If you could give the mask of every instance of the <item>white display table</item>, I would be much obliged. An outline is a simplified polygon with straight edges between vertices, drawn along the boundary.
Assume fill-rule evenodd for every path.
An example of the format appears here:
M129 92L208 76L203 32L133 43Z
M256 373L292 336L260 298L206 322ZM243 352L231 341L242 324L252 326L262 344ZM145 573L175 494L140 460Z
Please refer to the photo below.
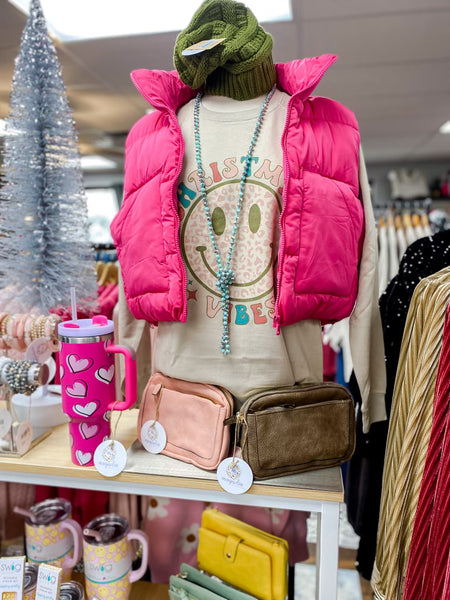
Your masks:
M54 429L49 436L20 458L0 454L0 480L14 482L126 493L196 500L317 512L318 516L317 545L317 577L316 600L335 600L337 596L338 543L339 521L339 503L343 501L343 487L340 467L254 483L248 492L242 495L234 495L224 492L216 480L215 475L161 455L143 455L136 440L137 409L133 409L122 414L117 429L117 438L128 449L129 457L125 471L113 479L101 476L94 467L78 467L71 462L67 426L63 425ZM113 417L113 430L117 419L116 413Z

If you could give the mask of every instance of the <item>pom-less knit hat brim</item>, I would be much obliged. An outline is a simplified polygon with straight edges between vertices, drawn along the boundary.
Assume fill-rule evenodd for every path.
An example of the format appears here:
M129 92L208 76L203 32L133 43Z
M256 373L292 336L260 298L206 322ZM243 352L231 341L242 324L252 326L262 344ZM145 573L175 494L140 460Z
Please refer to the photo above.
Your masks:
M235 99L244 100L261 95L270 90L276 80L276 74L272 58L273 41L271 36L260 26L252 12L243 4L234 0L206 0L196 12L187 28L178 35L174 51L174 63L181 79L185 84L194 89L203 88L207 93L228 96ZM185 56L182 51L194 44L207 39L227 38L213 48L197 54Z

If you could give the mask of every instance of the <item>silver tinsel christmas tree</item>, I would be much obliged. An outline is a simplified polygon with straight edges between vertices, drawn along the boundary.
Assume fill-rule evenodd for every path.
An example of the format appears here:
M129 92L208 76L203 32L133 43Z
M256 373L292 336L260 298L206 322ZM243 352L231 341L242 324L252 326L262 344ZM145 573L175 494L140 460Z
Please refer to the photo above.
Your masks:
M20 50L16 60L12 86L10 113L7 119L3 166L3 185L0 189L0 304L8 295L14 299L13 306L8 302L8 311L48 310L54 306L70 306L70 287L75 286L79 303L87 307L93 307L97 291L94 253L88 238L87 205L83 183L77 136L55 48L48 34L45 20L39 0L31 0L30 11L22 36Z

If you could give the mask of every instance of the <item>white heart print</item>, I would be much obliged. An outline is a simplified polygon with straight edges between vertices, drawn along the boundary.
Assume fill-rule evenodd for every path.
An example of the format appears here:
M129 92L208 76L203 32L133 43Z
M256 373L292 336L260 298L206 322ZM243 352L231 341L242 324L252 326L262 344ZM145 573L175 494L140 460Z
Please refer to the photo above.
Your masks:
M84 381L80 380L75 380L72 387L68 386L67 385L65 389L67 394L72 397L77 397L81 398L86 397L87 393L88 386Z
M63 365L60 365L59 370L60 376L60 380L62 380L64 378L65 372Z
M96 436L100 429L100 426L96 424L89 425L88 423L81 423L79 427L79 430L84 439L90 439Z
M87 416L92 416L96 412L100 405L100 402L97 400L93 400L84 405L78 403L73 406L73 411L79 415L84 417Z
M99 368L95 373L96 378L99 380L108 384L113 380L114 376L114 366L113 364L108 367L110 368L103 367Z
M92 358L81 358L76 354L71 354L67 356L66 361L68 366L73 373L77 373L85 371L89 369L93 365L94 361Z
M77 450L76 453L76 457L80 465L84 466L85 465L90 462L92 458L92 453L88 452L83 453L81 450Z

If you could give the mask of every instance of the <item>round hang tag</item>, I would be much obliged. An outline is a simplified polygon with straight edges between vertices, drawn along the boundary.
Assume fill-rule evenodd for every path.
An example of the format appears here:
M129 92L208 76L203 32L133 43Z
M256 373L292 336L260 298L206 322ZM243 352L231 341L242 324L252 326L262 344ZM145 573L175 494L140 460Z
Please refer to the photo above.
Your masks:
M45 363L48 367L49 370L48 381L49 382L53 381L54 377L55 377L57 368L56 367L56 362L52 356L50 356L45 362Z
M29 345L26 351L25 357L29 360L37 362L40 364L44 364L50 357L54 351L53 345L51 341L46 338L41 337L35 340Z
M125 448L122 443L115 440L106 439L108 440L102 442L96 449L94 455L94 465L99 473L106 477L115 477L123 471L126 465L127 459L127 453Z
M153 454L160 454L165 447L167 442L167 436L164 427L157 421L150 420L145 422L141 429L141 441L144 448L149 452Z
M253 474L251 468L243 459L234 457L228 457L221 461L217 470L217 478L219 483L224 490L233 494L241 494L246 492L251 486L253 482Z
M15 436L15 445L17 452L21 455L25 454L29 449L31 445L33 437L33 433L31 425L28 421L24 421L19 424Z
M10 432L11 425L12 423L12 419L11 415L7 409L0 409L0 438L3 438L6 434Z

